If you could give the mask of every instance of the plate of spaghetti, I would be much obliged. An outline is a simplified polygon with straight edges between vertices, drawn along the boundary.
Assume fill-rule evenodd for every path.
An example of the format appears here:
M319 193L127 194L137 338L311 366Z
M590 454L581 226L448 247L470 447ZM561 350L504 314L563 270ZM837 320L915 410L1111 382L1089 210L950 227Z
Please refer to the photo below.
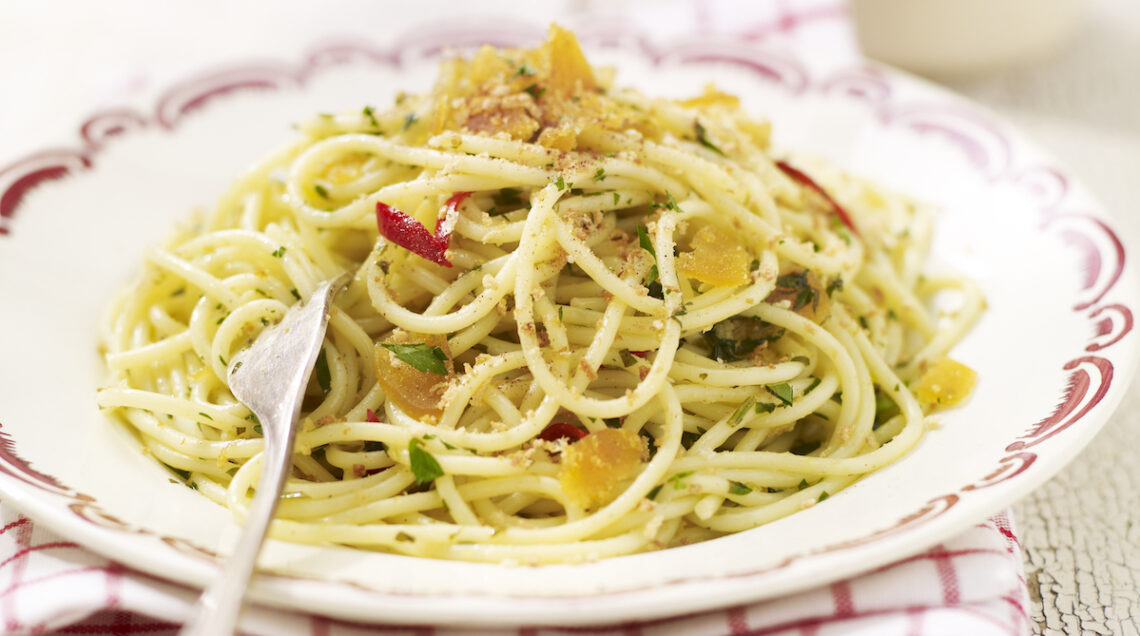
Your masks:
M0 405L0 493L52 529L136 568L179 582L202 586L232 543L257 482L263 445L260 424L224 384L230 360L322 281L349 272L305 398L293 469L250 593L259 602L361 620L479 624L570 624L676 614L764 598L834 581L915 553L1005 507L1063 467L1107 420L1135 365L1135 282L1110 219L1066 171L993 115L914 79L874 66L845 67L775 55L744 42L692 40L663 52L633 37L612 41L551 26L544 40L534 31L470 32L458 52L440 53L440 34L418 33L392 52L345 46L316 52L297 67L236 67L177 85L148 113L106 110L84 123L82 150L37 155L0 171L5 217L0 285L8 334L20 333L3 385L27 387ZM31 270L53 293L16 276Z

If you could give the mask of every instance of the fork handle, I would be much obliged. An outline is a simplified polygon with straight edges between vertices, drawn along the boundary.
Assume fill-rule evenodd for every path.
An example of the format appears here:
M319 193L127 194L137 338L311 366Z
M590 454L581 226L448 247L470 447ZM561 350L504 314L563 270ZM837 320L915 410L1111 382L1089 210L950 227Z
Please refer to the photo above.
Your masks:
M244 592L253 571L261 546L278 503L287 475L284 471L266 471L267 467L282 465L287 459L280 456L292 453L292 443L271 445L267 437L267 446L263 458L261 477L236 546L220 572L220 578L215 579L200 597L194 608L192 616L180 632L181 636L215 636L234 633L235 628L243 602ZM286 424L276 424L283 429Z

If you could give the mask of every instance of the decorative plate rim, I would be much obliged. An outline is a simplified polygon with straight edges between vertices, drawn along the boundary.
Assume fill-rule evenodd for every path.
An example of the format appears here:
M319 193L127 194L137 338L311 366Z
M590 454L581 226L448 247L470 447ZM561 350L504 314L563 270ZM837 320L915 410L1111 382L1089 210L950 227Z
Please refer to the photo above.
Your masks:
M870 534L818 549L791 554L772 567L714 577L715 581L756 579L819 555L863 548L872 552L885 536L913 531L938 519L979 491L1000 485L1022 496L1061 469L1032 471L1041 444L1056 446L1063 442L1082 448L1102 426L1122 397L1137 362L1135 337L1131 338L1134 299L1119 287L1121 279L1130 278L1124 246L1102 208L1072 209L1064 204L1073 184L1066 170L1048 162L1019 165L1012 159L1017 146L1036 148L1005 123L975 105L892 69L869 63L834 68L819 78L804 59L763 49L747 39L710 39L698 36L659 48L641 34L604 29L579 31L584 45L639 55L651 64L727 64L782 87L791 95L816 94L863 101L884 125L940 135L962 150L979 175L1021 188L1038 202L1037 214L1041 231L1072 234L1071 245L1085 252L1087 275L1070 311L1088 320L1091 336L1063 367L1068 376L1061 401L1050 415L1026 427L984 478L938 497ZM516 46L536 38L534 30L503 22L494 27L442 25L433 31L408 33L386 49L358 44L329 45L310 54L299 63L233 64L170 86L158 96L151 114L128 108L100 109L79 126L79 147L39 150L0 168L0 246L18 230L15 220L26 195L36 186L96 168L101 152L118 137L149 127L172 133L195 111L234 92L301 87L312 77L345 64L373 64L399 70L411 61L438 57L447 45L491 44ZM0 493L54 530L66 529L48 504L33 500L24 486L31 486L104 532L149 533L118 520L100 509L95 499L38 471L19 456L14 440L0 426ZM358 592L403 603L414 599L463 598L488 605L463 617L467 622L502 623L495 613L524 601L546 602L604 596L630 601L645 593L677 585L700 585L702 576L676 578L630 589L569 597L549 596L401 594L328 579L300 579L307 583L358 588ZM299 577L272 574L253 588L252 597L267 604L292 605L288 587ZM759 598L743 589L716 602L677 603L668 613L688 612ZM916 83L938 98L930 102L895 102L895 83ZM171 537L155 537L180 553L211 560L215 553ZM108 537L76 539L114 559L123 559ZM969 524L944 518L924 548ZM587 618L567 616L562 624L598 621L596 612ZM843 569L843 576L858 573L880 563ZM525 607L517 618L532 622L537 615ZM398 617L397 622L425 620L426 614ZM1108 358L1108 354L1119 354L1123 368ZM1060 454L1071 460L1078 451L1067 450ZM337 615L360 618L351 612L335 611Z

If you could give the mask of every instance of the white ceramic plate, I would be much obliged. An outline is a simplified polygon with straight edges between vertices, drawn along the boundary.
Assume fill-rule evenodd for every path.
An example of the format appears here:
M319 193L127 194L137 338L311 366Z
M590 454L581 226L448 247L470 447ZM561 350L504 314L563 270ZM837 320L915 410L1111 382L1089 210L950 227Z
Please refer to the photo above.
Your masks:
M693 95L711 80L741 97L751 112L772 118L777 145L820 156L940 206L933 267L953 267L977 279L984 289L990 309L954 354L979 372L980 382L967 407L947 412L912 454L811 509L761 528L702 544L581 565L532 568L434 561L332 548L268 543L261 564L275 575L258 578L250 596L263 603L365 621L483 624L582 624L676 614L780 595L846 577L918 552L988 516L1051 477L1091 439L1119 402L1138 357L1133 322L1137 288L1112 220L1067 171L994 116L926 84L883 69L777 56L741 42L692 40L658 51L633 36L604 38L581 34L595 61L617 65L620 80L657 95ZM112 293L135 269L145 247L157 241L195 205L207 205L243 167L290 137L289 124L309 114L388 104L398 90L421 91L431 86L440 45L531 43L539 33L475 30L416 33L389 50L329 48L294 66L234 67L175 86L149 111L103 111L83 124L76 148L41 152L0 170L0 494L41 524L134 568L197 586L214 573L210 555L227 551L238 531L226 511L178 483L139 451L132 437L94 407L93 393L103 380L94 324Z

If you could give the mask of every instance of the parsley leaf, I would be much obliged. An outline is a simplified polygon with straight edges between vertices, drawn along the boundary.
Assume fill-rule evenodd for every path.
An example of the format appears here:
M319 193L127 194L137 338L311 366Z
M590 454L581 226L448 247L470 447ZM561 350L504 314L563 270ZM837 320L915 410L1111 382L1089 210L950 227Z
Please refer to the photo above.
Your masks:
M739 495L744 495L748 494L752 492L752 488L742 483L733 481L730 482L729 491L730 494Z
M601 167L599 167L593 176L593 181L602 181L606 178L605 169Z
M833 295L837 291L842 291L844 285L843 281L841 277L837 277L826 285L826 292L829 297Z
M694 127L699 143L709 149L722 156L726 156L725 153L708 139L707 132L701 123L698 120L694 122Z
M764 386L766 391L777 398L786 406L792 405L794 393L792 388L787 382Z
M320 387L324 395L327 395L331 389L331 375L326 354L326 350L323 346L319 353L315 364L314 373Z
M406 131L418 120L418 116L415 112L411 112L406 115L403 126L402 130Z
M653 285L659 278L659 273L656 263L650 269L647 275L645 284L647 287ZM661 296L654 296L663 298L663 289Z
M371 106L366 105L362 110L362 114L367 117L370 123L374 127L379 127L379 123L375 117L373 109Z
M801 270L801 271L789 273L778 277L776 283L776 290L782 296L786 297L790 295L793 299L792 308L794 312L809 304L813 305L813 310L817 308L819 299L817 290L812 286L808 277L811 270Z
M649 236L646 227L643 225L638 225L637 230L639 238L639 242L640 246L656 258L656 254L655 249Z
M523 91L531 95L533 99L537 100L545 93L546 89L545 87L540 87L536 84L532 84L523 90Z
M637 360L628 349L621 349L619 353L623 366L627 368L633 366L637 364Z
M694 471L685 471L674 475L669 478L668 481L672 485L675 490L680 490L685 487L684 482L685 478L693 474Z
M752 409L755 402L753 398L749 398L735 410L728 420L728 423L732 426L738 426L747 412Z
M421 440L413 438L408 445L410 469L415 478L417 484L422 485L428 484L444 474L443 470L437 460L427 451L420 447Z
M419 371L444 376L448 375L445 363L448 359L445 353L438 347L430 347L426 344L421 343L415 344L393 344L381 343L381 346L389 350L400 360L410 365Z
M279 246L278 249L272 252L272 256L276 258L282 258L286 251L286 246Z
M511 188L507 187L499 190L497 194L492 194L492 199L496 207L520 207L523 203L522 195L522 190L517 188Z
M816 377L811 384L810 384L804 389L803 394L805 396L812 392L821 382L820 378Z

